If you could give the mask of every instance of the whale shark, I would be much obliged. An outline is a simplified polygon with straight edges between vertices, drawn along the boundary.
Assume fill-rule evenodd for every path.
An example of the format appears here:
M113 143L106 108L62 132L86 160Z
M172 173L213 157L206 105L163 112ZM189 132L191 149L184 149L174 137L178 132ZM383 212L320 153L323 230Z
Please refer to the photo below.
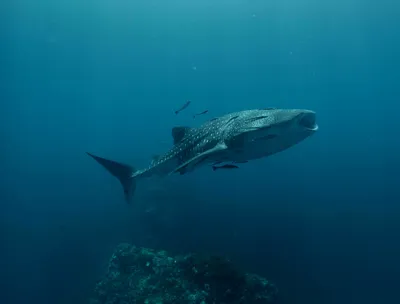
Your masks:
M132 203L136 186L138 180L156 175L163 176L174 174L184 175L195 170L200 167L208 164L231 163L239 164L266 157L288 149L314 134L318 129L315 111L303 109L288 109L266 108L264 109L253 109L230 113L210 120L195 128L180 126L172 128L173 147L166 153L161 156L154 157L147 168L137 170L132 166L98 156L88 152L89 155L120 181L123 189L126 202Z

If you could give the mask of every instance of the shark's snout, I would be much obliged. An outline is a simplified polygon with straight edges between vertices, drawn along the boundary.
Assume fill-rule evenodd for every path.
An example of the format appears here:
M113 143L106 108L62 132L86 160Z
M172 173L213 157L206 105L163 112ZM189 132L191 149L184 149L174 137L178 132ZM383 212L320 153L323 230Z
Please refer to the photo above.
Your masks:
M316 113L312 111L309 111L302 113L300 118L299 119L299 125L311 131L316 131L318 130L318 126L316 122Z

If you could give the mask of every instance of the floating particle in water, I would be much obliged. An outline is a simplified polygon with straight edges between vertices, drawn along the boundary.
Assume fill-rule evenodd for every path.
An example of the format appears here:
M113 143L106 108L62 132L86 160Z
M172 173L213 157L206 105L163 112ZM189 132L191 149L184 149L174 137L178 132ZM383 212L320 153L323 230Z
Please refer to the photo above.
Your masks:
M252 18L255 18L256 16L256 14L252 14Z
M197 71L197 67L196 66L192 66L192 70L195 71Z

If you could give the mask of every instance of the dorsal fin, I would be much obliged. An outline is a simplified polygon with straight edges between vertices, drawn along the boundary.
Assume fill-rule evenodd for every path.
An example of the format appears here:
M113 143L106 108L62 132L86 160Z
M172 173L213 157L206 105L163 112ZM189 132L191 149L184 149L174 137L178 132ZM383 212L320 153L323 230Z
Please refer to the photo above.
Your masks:
M172 136L175 144L179 143L184 138L187 133L191 128L190 127L182 126L177 126L179 127L174 127L172 130Z

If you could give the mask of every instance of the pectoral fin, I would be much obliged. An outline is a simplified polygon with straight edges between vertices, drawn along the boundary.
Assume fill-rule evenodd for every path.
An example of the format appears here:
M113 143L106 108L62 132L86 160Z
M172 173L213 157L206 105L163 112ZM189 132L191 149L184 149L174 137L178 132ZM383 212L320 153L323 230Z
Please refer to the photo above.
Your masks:
M186 173L191 171L198 165L214 154L222 151L227 149L227 146L223 143L217 145L213 148L202 153L196 156L185 162L178 167L173 171L172 170L171 174L179 172L182 175Z

